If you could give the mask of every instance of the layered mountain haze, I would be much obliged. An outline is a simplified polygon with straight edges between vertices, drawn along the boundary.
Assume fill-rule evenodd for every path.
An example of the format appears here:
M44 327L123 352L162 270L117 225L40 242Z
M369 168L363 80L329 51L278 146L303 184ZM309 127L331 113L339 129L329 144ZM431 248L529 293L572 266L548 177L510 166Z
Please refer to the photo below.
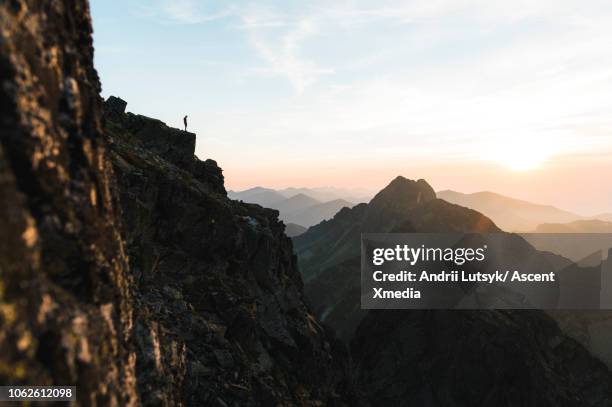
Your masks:
M321 202L307 195L301 193L288 198L283 200L275 204L275 209L282 213L288 213L306 208L320 203Z
M234 199L246 201L263 205L263 202L268 202L281 201L285 198L290 198L294 196L302 194L310 197L320 202L326 202L341 199L351 202L359 203L369 201L375 194L369 190L358 188L322 187L304 188L290 187L282 189L274 189L259 186L240 191L228 190L228 196Z
M552 231L553 225L570 224L566 227L554 226L559 230L588 233L592 232L601 233L606 230L606 225L599 222L612 222L612 214L605 213L593 216L584 216L550 205L545 205L518 199L487 191L467 194L450 190L436 192L438 198L456 204L476 210L489 217L503 230L515 232L537 232L546 229ZM369 202L368 195L364 194L359 198L355 195L351 196L352 190L345 190L338 188L288 188L280 190L258 187L238 192L229 191L227 195L231 198L279 210L279 215L282 220L308 228L324 220L330 219L343 207L353 207L355 202Z
M592 218L598 219L603 221L612 222L612 213L603 213L595 216Z
M229 191L228 196L232 199L258 204L262 206L278 210L280 219L287 223L291 223L306 228L333 217L336 213L344 207L353 207L353 203L338 197L338 193L346 192L345 190L328 188L322 189L292 188L288 188L284 190L276 190L260 187L256 187L251 189L239 192ZM328 201L321 201L328 198L332 199Z
M292 223L287 223L285 229L285 234L289 237L294 237L299 235L303 233L308 229L304 227L303 226Z
M317 224L322 221L332 218L335 214L343 208L347 207L349 208L354 206L354 203L341 199L337 199L328 202L324 202L307 207L300 210L297 210L287 213L280 212L279 218L285 221L294 223L308 227Z
M596 219L591 220L579 220L567 223L544 223L537 226L535 230L536 233L612 233L612 222L608 222Z
M522 200L512 198L491 192L479 192L467 194L449 190L437 192L438 197L449 202L477 210L495 221L503 230L510 231L526 232L535 230L538 225L544 223L566 223L581 219L582 217L576 214L558 208L550 205L545 205L537 204Z
M248 203L255 203L260 205L264 207L270 207L270 205L283 201L288 198L274 190L266 188L260 187L255 187L248 190L243 191L239 192L232 191L228 191L228 196L230 199L241 200Z
M312 197L322 202L332 201L339 199L343 199L347 201L358 203L362 202L366 202L370 200L374 194L372 191L364 188L349 188L327 187L301 188L290 187L288 188L280 189L276 191L286 197L290 197L299 194L304 194Z

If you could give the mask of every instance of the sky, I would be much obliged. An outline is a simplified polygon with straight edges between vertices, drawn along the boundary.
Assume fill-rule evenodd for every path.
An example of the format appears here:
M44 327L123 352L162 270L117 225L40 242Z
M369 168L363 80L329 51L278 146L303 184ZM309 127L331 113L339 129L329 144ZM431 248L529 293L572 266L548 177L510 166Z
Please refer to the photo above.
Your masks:
M489 190L519 198L554 205L586 215L612 211L612 9L608 0L492 1L488 0L336 1L297 1L91 0L94 30L95 64L101 78L104 96L117 95L128 101L128 111L161 119L169 125L182 128L182 117L189 114L189 129L197 134L196 154L202 159L213 158L223 168L227 189L243 189L259 185L273 188L330 186L378 190L399 174L413 179L424 178L437 190L450 189L466 192Z

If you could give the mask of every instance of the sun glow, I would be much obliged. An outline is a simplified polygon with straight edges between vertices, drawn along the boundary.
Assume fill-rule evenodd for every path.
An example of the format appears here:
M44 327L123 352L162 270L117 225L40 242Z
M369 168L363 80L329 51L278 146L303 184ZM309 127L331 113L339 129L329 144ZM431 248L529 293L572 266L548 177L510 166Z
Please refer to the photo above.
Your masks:
M546 161L546 157L543 155L536 154L532 152L519 152L515 154L509 154L508 157L498 160L500 164L514 171L527 171L536 169L540 167Z
M547 162L553 153L551 145L544 139L537 137L504 137L502 142L489 148L490 153L489 157L495 162L513 171L522 172L538 169Z

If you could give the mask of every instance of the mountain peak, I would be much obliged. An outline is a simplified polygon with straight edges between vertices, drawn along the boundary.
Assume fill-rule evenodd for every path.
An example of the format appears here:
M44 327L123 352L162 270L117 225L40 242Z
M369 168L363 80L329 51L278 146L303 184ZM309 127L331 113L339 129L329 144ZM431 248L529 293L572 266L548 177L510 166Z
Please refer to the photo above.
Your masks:
M436 198L436 194L432 187L422 178L416 181L408 179L402 176L399 176L394 179L372 199L370 203L377 207L380 204L404 207L413 207L422 203L432 200Z
M295 195L294 195L287 199L297 201L302 200L311 201L315 203L317 203L321 202L304 193L299 193Z

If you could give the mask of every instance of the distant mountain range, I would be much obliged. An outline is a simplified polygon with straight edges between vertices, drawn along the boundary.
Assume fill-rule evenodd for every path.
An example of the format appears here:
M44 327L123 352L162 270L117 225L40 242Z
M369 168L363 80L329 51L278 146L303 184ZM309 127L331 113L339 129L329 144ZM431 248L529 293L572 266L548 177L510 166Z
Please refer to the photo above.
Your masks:
M612 213L603 213L595 216L592 218L598 219L603 221L612 222Z
M597 219L592 220L579 220L567 223L545 223L537 226L535 232L540 233L612 233L612 222L608 222Z
M338 199L343 199L350 202L360 203L361 202L368 202L374 195L374 191L362 188L342 188L328 187L306 188L297 188L291 187L276 191L287 198L299 194L304 194L323 202L332 201Z
M294 237L299 235L303 233L308 229L300 225L292 223L287 223L286 226L285 230L285 234L289 237Z
M280 219L287 223L292 223L292 234L299 230L296 226L307 228L331 218L343 207L353 207L355 202L368 201L369 197L366 190L356 189L324 188L289 188L278 190L260 187L257 187L242 191L229 191L228 196L232 199L256 204L278 210Z
M373 406L440 406L585 405L581 402L566 402L558 396L563 388L582 388L585 377L592 377L584 394L596 394L595 400L607 400L609 396L596 391L599 382L611 380L609 370L597 358L603 358L607 337L603 334L593 335L593 342L600 341L605 345L599 348L591 346L586 340L580 345L563 332L549 315L540 310L491 310L483 311L362 309L361 304L361 234L365 232L440 233L502 232L490 219L478 212L437 198L435 192L426 181L397 177L369 202L343 209L330 220L320 223L293 239L293 245L304 280L306 296L316 317L339 337L349 343L357 371L355 377ZM517 235L503 233L505 254L529 260L536 253L532 246ZM551 254L537 254L538 270L554 270L547 262ZM456 403L459 393L468 402ZM593 319L585 319L585 326L591 328ZM422 384L429 386L426 395L421 390ZM512 365L511 376L503 369ZM535 381L543 384L535 387L530 384Z
M240 191L228 190L228 196L233 199L242 200L246 202L255 203L262 205L276 202L299 195L305 195L314 199L320 202L326 202L341 199L354 203L367 202L374 196L373 192L366 189L358 188L341 188L329 187L307 188L299 188L293 187L282 189L276 189L261 187L256 187Z
M291 213L295 211L300 211L313 206L321 204L321 202L316 199L302 193L296 195L288 198L284 198L278 202L274 202L270 204L273 209L277 209L280 213L282 218L286 218L286 215Z
M505 196L500 194L486 191L467 194L450 190L437 192L437 197L446 201L476 210L489 217L503 230L514 232L525 232L538 231L539 226L543 224L562 224L597 219L604 221L612 221L612 213L602 214L591 217L586 217L549 205L538 204ZM591 232L593 224L583 223L578 223L568 227L578 232L587 233Z
M261 187L255 187L250 189L242 191L228 191L228 196L230 199L239 200L250 203L255 203L265 207L271 207L270 205L287 199L288 198L275 190Z
M466 194L451 190L436 192L437 197L451 203L463 206L478 211L491 219L503 230L511 232L570 233L610 233L608 223L612 223L612 213L603 213L591 217L587 217L550 205L540 204L518 199L487 191ZM288 188L280 190L260 187L256 187L242 191L229 191L228 196L233 199L240 200L279 210L280 218L287 223L291 223L308 228L331 218L343 207L351 208L357 203L370 201L371 195L365 190L334 188Z

